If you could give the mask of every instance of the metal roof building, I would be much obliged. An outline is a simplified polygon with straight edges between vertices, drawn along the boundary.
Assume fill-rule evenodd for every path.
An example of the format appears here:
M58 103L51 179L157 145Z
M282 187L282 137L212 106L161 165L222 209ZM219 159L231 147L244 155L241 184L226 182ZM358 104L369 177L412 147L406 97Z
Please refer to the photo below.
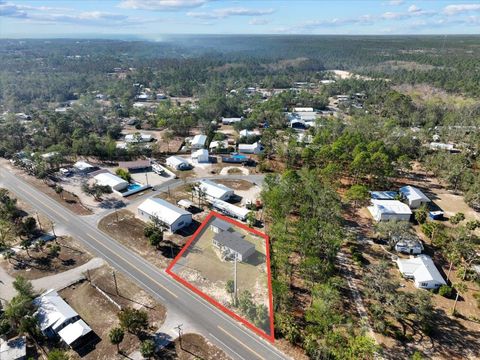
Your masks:
M200 188L205 194L207 198L211 200L215 199L226 200L230 199L234 195L234 191L225 185L216 183L210 180L205 179L198 182Z
M422 192L422 191L417 188L410 186L405 186L401 188L400 187L399 191L406 200L410 208L417 208L421 206L422 204L427 203L432 201Z
M205 135L195 135L191 141L191 148L194 149L199 149L204 147L207 139L207 136Z
M118 176L115 175L108 172L98 174L94 176L94 178L99 185L106 186L110 186L113 190L120 191L126 188L127 188L129 183Z
M438 288L446 283L442 276L430 257L426 255L420 255L416 257L408 259L397 259L397 264L402 275L407 278L413 279L417 288L432 289Z
M168 228L168 231L175 232L188 225L192 222L192 215L191 213L168 202L162 199L155 198L151 198L144 201L138 208L138 214L143 220L148 221L153 217L157 219Z
M372 206L367 207L373 218L377 221L395 220L402 221L409 221L412 214L412 212L409 207L405 204L397 200L379 200L371 199Z
M69 346L74 347L79 344L84 336L88 334L93 330L83 321L75 310L67 303L63 300L55 290L51 289L35 299L34 303L38 306L37 317L40 329L44 335L51 338L57 335Z

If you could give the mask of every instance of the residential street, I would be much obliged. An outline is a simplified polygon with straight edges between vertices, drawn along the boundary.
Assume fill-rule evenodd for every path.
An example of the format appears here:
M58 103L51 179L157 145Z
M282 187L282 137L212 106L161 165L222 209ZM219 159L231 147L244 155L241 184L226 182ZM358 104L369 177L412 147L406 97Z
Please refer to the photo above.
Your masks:
M101 257L117 270L128 276L154 296L169 309L181 313L213 343L221 348L234 359L265 359L271 360L288 358L272 345L250 331L210 304L176 282L165 273L97 229L93 219L87 220L74 214L52 199L11 173L6 168L1 168L0 175L0 186L7 188L13 192L16 196L27 202L35 209L46 214L54 221L56 226L61 228L75 238L89 251L96 256Z

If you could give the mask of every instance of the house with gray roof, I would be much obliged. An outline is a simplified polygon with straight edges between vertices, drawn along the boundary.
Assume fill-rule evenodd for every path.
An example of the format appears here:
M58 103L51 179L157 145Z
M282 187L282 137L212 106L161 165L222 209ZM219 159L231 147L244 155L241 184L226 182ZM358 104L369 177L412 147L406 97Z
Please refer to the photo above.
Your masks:
M226 258L230 257L234 259L236 258L238 261L243 262L249 257L255 253L255 245L243 238L245 237L231 228L224 231L220 231L214 235L212 241L213 245L221 251L223 256Z

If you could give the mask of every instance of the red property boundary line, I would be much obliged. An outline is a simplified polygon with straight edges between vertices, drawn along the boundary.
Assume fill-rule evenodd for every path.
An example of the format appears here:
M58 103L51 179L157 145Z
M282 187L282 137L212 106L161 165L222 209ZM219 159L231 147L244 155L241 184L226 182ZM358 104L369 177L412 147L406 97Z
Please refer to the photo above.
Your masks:
M191 290L230 316L239 321L251 330L266 339L272 343L274 342L274 323L273 302L271 276L270 261L269 237L265 234L255 229L250 228L246 225L218 213L211 211L201 225L190 238L179 253L166 269L166 273L173 277L177 281ZM232 224L257 235L265 239L266 249L266 259L267 271L269 298L269 315L270 335L265 332L227 308L176 274L172 270L173 266L175 265L192 243L213 217L217 217Z

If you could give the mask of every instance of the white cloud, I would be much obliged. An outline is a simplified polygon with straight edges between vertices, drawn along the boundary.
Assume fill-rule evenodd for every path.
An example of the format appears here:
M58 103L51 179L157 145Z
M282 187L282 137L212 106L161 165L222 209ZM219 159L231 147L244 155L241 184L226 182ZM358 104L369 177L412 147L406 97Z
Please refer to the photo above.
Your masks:
M480 3L476 3L478 4L461 4L449 5L444 8L443 12L448 15L456 15L456 14L469 12L476 11L480 11Z
M72 24L102 26L135 25L152 21L152 20L132 18L126 15L111 13L96 11L83 12L77 13L73 9L63 8L38 7L25 5L19 5L0 1L0 17L6 17L17 18L39 23L68 23Z
M404 3L404 0L390 0L388 3L389 5L396 6L400 5Z
M415 5L411 5L408 9L408 12L411 13L416 13L421 11L421 9Z
M408 17L408 15L404 13L386 12L381 15L382 20L383 19L390 20L395 20L402 19Z
M122 0L118 6L122 8L131 9L162 11L177 11L185 9L194 8L203 5L212 0Z
M274 9L262 9L240 8L225 8L221 9L216 9L212 11L208 12L188 12L187 16L205 19L219 19L228 17L233 16L260 16L272 14L274 11Z
M254 18L249 21L250 26L251 25L265 25L271 22L267 19L261 18Z

